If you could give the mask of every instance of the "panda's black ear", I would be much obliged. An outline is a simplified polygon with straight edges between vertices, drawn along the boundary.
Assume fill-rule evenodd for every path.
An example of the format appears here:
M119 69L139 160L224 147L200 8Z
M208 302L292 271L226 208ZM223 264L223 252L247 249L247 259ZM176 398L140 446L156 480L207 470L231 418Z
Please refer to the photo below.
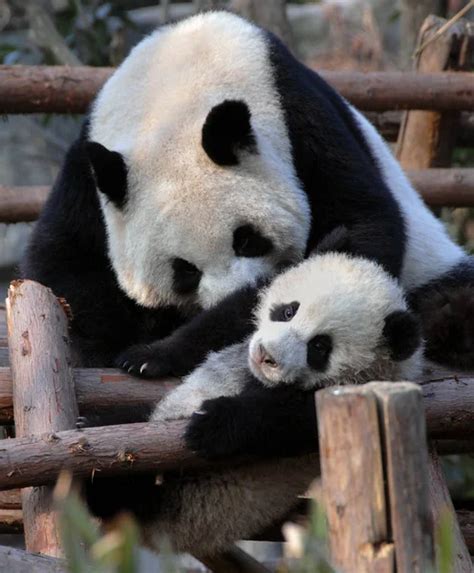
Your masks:
M251 151L256 151L256 139L250 122L251 116L250 110L244 101L236 100L226 100L210 110L202 129L202 146L211 160L220 166L230 166L239 164L239 151L245 149Z
M396 361L402 361L408 359L421 346L421 331L419 323L412 313L404 310L394 311L385 318L385 325L383 331L383 335L390 351L391 358Z
M324 236L311 253L311 255L321 254L331 252L335 252L351 254L352 248L353 247L349 230L346 226L340 225Z
M119 153L114 151L110 151L102 145L96 142L86 142L86 152L93 170L98 189L110 199L117 207L121 208L125 204L127 192L127 168L123 156Z

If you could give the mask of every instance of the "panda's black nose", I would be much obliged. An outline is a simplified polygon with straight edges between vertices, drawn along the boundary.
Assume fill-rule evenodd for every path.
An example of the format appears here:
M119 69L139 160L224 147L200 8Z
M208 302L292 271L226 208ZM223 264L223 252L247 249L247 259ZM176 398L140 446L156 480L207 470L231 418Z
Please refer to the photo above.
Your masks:
M259 347L260 363L265 364L270 367L275 368L279 365L277 363L275 360L272 355L268 352L262 344L260 344Z

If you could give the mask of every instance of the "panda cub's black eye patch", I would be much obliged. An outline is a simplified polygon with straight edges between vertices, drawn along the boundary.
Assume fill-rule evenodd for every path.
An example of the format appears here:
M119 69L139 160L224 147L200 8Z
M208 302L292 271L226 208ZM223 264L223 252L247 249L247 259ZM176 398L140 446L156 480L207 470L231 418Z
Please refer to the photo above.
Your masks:
M172 260L173 278L173 288L176 293L182 295L191 293L198 288L202 273L196 266L181 258L176 258Z
M313 337L307 344L307 362L310 367L318 371L324 371L328 365L330 356L333 348L333 345L331 336L325 334L321 334Z
M283 304L273 307L270 312L270 320L276 322L288 322L292 320L296 313L301 303L295 301L288 304Z
M239 227L234 231L233 238L233 249L237 257L259 257L264 256L270 252L273 248L273 244L271 240L265 237L261 234L251 225L244 225Z

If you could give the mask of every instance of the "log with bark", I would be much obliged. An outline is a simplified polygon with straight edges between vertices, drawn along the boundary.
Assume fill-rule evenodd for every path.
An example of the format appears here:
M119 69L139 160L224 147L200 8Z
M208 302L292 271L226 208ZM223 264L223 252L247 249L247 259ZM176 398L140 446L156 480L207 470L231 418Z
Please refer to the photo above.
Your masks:
M320 75L336 88L345 97L361 110L383 111L393 109L422 109L474 111L474 79L472 73L450 72L419 74L415 72L387 72L327 71L319 70ZM70 67L64 66L4 66L0 67L0 113L84 113L100 88L113 71L113 68L98 68L83 66Z

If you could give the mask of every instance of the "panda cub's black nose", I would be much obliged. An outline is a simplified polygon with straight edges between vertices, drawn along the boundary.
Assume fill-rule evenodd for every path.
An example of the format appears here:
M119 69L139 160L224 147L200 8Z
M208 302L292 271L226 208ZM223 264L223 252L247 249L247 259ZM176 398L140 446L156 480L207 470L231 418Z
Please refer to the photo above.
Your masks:
M278 366L277 363L270 353L268 352L262 344L259 345L260 362L274 368Z

